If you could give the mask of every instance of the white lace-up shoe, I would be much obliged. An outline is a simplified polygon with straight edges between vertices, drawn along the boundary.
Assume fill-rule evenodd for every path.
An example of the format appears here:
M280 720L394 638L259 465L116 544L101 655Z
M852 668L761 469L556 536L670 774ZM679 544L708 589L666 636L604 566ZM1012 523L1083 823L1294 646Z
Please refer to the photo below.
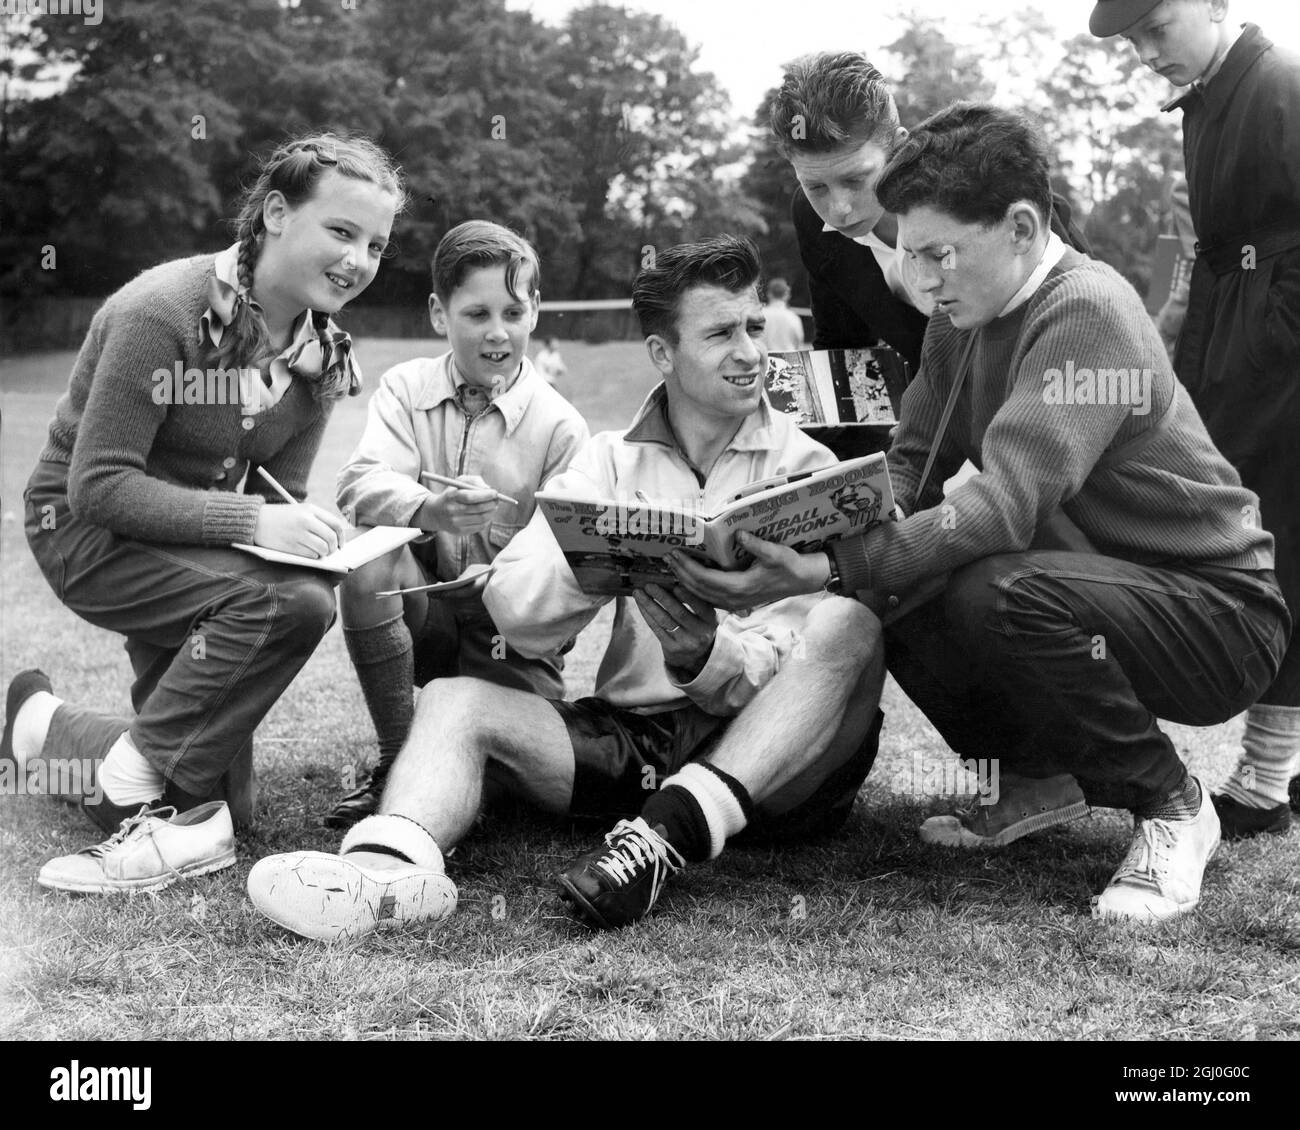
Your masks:
M42 867L36 881L45 888L82 893L109 893L159 890L182 878L210 873L234 865L236 857L232 821L226 801L209 801L178 815L172 806L150 809L143 805L139 813L124 820L118 830L105 841L71 855L55 858Z
M1203 872L1220 843L1220 822L1207 790L1201 784L1201 804L1196 816L1189 820L1138 819L1129 851L1104 892L1095 901L1092 914L1095 918L1153 922L1170 919L1193 909L1199 901Z

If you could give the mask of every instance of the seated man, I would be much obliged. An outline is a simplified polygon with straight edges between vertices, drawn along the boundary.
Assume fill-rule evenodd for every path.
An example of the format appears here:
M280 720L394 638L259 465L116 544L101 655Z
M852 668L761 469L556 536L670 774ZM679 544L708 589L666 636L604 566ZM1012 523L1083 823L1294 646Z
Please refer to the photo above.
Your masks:
M1130 851L1095 904L1097 916L1149 921L1173 917L1197 905L1204 868L1219 842L1219 818L1157 724L1158 717L1200 726L1222 722L1248 707L1275 676L1291 623L1273 576L1273 539L1261 526L1257 500L1213 445L1135 291L1114 270L1066 247L1048 229L1048 161L1026 122L992 107L958 103L927 120L896 152L876 187L882 206L899 216L900 238L937 306L926 333L920 372L904 397L888 464L905 518L832 545L833 559L744 539L758 560L744 573L726 574L678 561L678 579L720 607L822 589L833 563L846 591L872 590L895 618L885 634L889 669L954 750L965 757L1002 759L999 803L925 822L923 838L957 847L998 847L1026 833L1086 814L1088 804L1129 808L1136 818ZM966 458L981 472L942 498L941 485ZM936 580L941 593L910 611L899 602ZM936 455L931 475L922 483L931 449ZM1075 538L1047 536L1065 527Z
M349 830L338 855L304 851L262 859L249 873L249 895L264 915L301 935L325 940L362 935L381 922L431 922L454 910L457 891L444 872L443 855L472 828L486 787L502 789L548 812L619 820L602 846L578 859L560 877L563 893L589 925L606 928L633 922L651 910L666 879L688 863L713 859L746 826L771 839L830 830L843 821L875 757L883 667L880 623L864 605L823 591L770 603L744 614L721 613L688 589L651 586L620 599L593 698L568 703L470 678L435 679L420 696L411 733L391 772L378 812ZM762 390L767 361L756 252L748 241L721 238L669 249L637 277L632 296L652 363L663 376L627 431L596 435L547 487L613 499L691 499L707 512L755 480L829 465L834 457L768 407ZM507 642L526 655L544 655L574 638L609 599L582 593L541 513L498 556L483 599Z

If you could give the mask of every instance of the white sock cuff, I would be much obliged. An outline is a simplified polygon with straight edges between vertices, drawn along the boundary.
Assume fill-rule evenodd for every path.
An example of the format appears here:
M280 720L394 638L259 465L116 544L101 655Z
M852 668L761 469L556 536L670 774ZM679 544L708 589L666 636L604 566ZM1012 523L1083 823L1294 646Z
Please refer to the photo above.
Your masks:
M97 769L96 780L106 798L116 806L130 806L156 800L161 797L166 782L164 777L133 744L128 731L124 731L109 750Z
M13 721L12 742L14 756L20 769L24 767L27 760L41 755L54 712L65 701L47 691L37 691L27 698L17 712Z
M441 851L433 837L417 821L395 814L378 814L366 817L354 825L346 834L339 849L341 855L373 845L399 852L416 866L445 875L445 867Z
M688 763L663 782L663 786L676 785L691 793L703 812L710 834L710 860L721 855L726 839L744 829L746 821L741 804L722 779L702 765L695 763Z

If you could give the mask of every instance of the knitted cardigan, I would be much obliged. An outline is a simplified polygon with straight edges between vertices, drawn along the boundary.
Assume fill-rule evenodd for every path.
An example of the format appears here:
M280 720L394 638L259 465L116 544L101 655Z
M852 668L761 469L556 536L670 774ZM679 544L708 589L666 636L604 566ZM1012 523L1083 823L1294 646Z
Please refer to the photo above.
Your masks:
M68 498L72 513L128 538L160 543L213 544L251 542L261 505L279 498L253 474L240 492L237 488L251 467L262 465L297 499L305 498L307 475L322 438L333 403L314 401L309 384L296 376L279 402L252 415L229 391L234 386L216 366L211 347L200 341L200 318L209 305L208 286L215 256L210 254L162 264L142 273L107 299L94 318L75 363L68 390L58 402L41 460L68 464Z

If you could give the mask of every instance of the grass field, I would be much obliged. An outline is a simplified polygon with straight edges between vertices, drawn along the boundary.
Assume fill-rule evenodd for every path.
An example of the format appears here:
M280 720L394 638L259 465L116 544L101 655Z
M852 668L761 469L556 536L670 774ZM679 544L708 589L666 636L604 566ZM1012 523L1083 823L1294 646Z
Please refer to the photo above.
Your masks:
M792 850L734 850L679 877L651 919L618 934L592 935L566 919L552 892L552 873L597 841L597 832L528 816L493 816L456 854L449 869L460 890L460 910L438 932L387 934L356 945L329 948L298 940L256 916L243 893L248 868L262 854L298 848L332 849L338 838L319 827L347 766L367 763L373 736L336 627L259 731L260 825L240 843L236 868L134 899L71 898L42 892L33 879L43 860L98 840L79 813L42 797L0 797L0 1039L386 1038L757 1038L1294 1039L1300 1035L1300 834L1223 848L1208 870L1201 910L1174 925L1142 930L1092 922L1088 899L1104 886L1128 844L1128 819L1109 811L990 856L961 856L920 844L914 828L953 802L916 792L914 765L952 756L891 680L882 754L843 836ZM59 605L38 573L22 537L20 495L73 357L59 353L0 360L0 683L31 664L48 670L58 691L81 704L125 711L130 671L118 638L87 626ZM640 345L568 346L565 391L597 429L623 425L652 381ZM1169 727L1180 753L1214 785L1231 770L1242 723L1209 728ZM333 474L361 425L365 404L351 401L336 413L311 485L315 498L331 498ZM388 364L422 351L427 343L369 340L358 347L371 384ZM581 638L571 663L572 689L586 691L603 641L598 623Z

